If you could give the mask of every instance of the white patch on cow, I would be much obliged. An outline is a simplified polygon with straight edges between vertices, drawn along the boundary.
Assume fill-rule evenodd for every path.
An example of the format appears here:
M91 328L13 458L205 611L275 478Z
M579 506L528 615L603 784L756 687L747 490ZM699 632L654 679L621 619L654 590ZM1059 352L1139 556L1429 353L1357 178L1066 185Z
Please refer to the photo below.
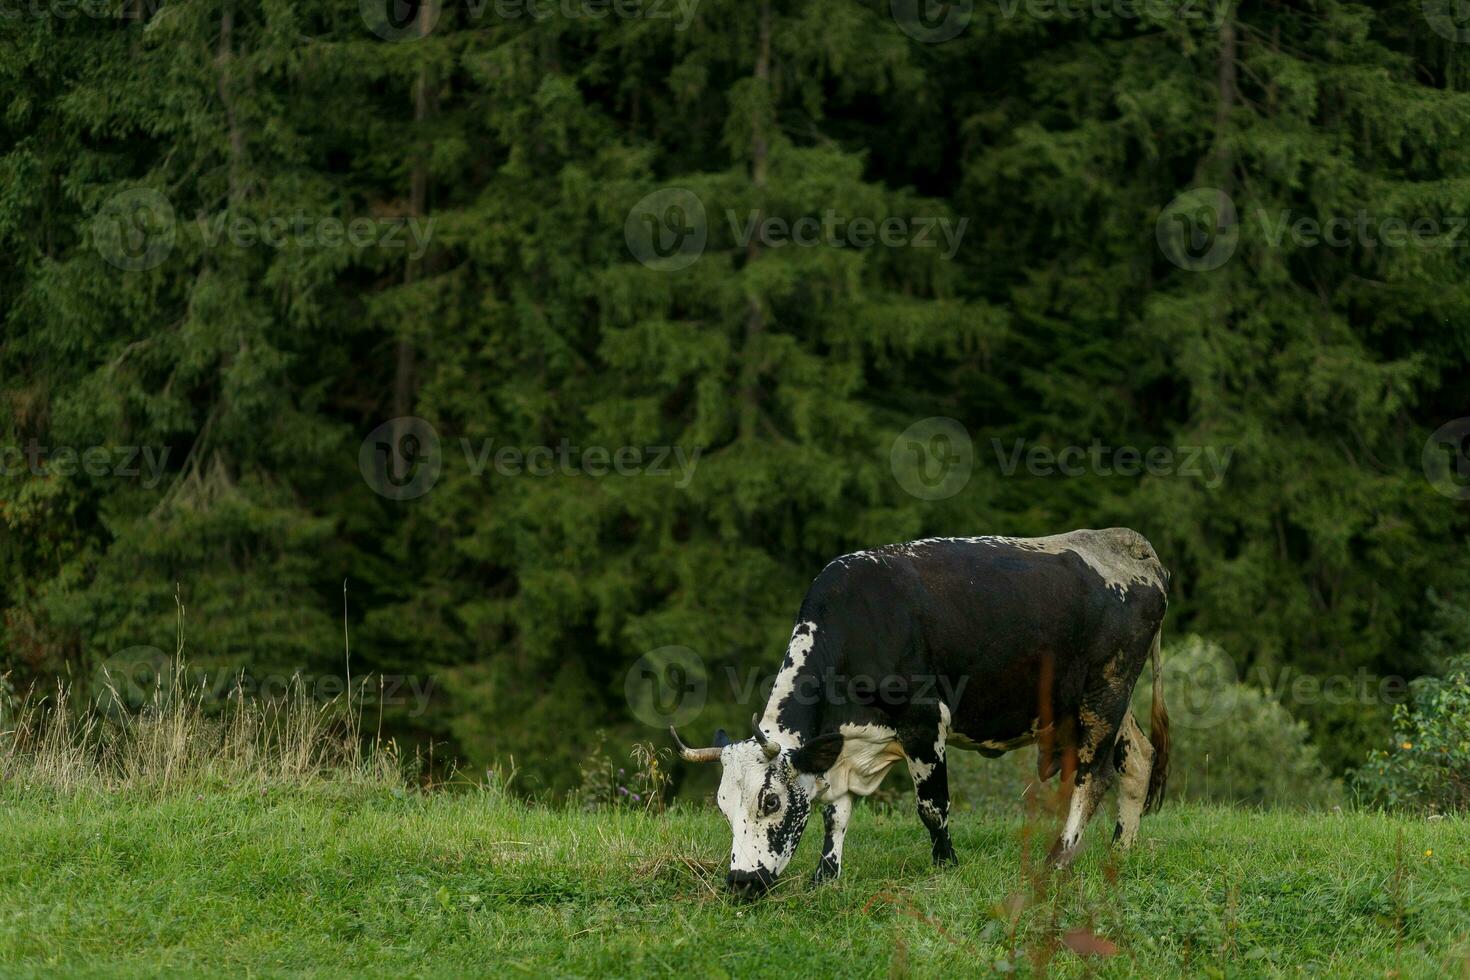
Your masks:
M941 702L939 706L940 712L940 722L933 746L933 757L942 762L945 757L946 743L950 725L951 715L947 706ZM937 763L909 758L908 765L911 776L916 785L929 779Z
M896 731L886 726L846 723L839 726L845 740L837 762L822 776L825 787L821 792L822 800L834 800L848 793L867 797L875 792L890 768L905 757L901 745L896 739Z
M752 739L729 744L721 751L722 775L717 795L718 805L729 821L732 832L730 870L751 872L762 870L779 876L794 854L816 793L817 776L795 771L784 756L769 761L759 744ZM772 847L769 831L790 821L792 808L806 808L779 847ZM773 792L779 799L779 807L772 813L761 812L762 796Z
M796 624L789 642L787 652L773 685L760 725L765 735L789 750L800 746L800 734L785 728L780 723L780 708L788 698L793 696L798 678L805 666L815 643L817 626L814 622L804 621Z
M1110 528L1101 530L1081 529L1040 538L1010 539L1008 543L1024 550L1050 554L1073 553L1103 579L1106 586L1120 598L1125 598L1130 585L1163 587L1163 569L1154 551L1143 536L1128 528Z
M1122 770L1119 775L1119 787L1117 800L1118 816L1118 845L1123 849L1130 847L1136 838L1146 800L1154 753L1152 746L1144 735L1131 711L1125 716L1120 737L1126 745Z
M1080 779L1072 792L1067 819L1059 839L1060 850L1055 861L1059 867L1070 863L1081 841L1082 833L1095 810L1101 795L1102 784L1094 777L1088 774Z

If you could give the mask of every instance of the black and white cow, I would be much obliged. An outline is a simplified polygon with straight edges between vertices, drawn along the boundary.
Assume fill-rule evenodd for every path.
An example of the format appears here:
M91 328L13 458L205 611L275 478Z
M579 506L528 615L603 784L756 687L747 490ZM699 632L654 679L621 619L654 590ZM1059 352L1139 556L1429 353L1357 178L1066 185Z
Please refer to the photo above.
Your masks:
M928 539L851 554L833 561L815 579L804 600L783 662L753 738L731 742L720 732L711 748L689 749L673 733L684 760L724 765L717 799L734 832L727 884L738 893L756 896L770 887L792 858L813 805L822 809L826 830L816 880L835 877L840 869L845 831L855 798L873 794L892 765L905 760L915 784L919 816L930 833L935 863L955 861L948 829L947 746L976 750L990 757L1038 743L1038 771L1044 781L1060 770L1071 780L1067 817L1049 858L1058 867L1070 862L1102 794L1117 777L1119 789L1115 843L1125 848L1134 842L1141 816L1161 802L1167 772L1168 730L1159 673L1159 637L1167 603L1168 574L1145 538L1131 529L1079 530L1042 538L981 537ZM1151 654L1154 680L1149 738L1145 737L1130 710L1130 693Z

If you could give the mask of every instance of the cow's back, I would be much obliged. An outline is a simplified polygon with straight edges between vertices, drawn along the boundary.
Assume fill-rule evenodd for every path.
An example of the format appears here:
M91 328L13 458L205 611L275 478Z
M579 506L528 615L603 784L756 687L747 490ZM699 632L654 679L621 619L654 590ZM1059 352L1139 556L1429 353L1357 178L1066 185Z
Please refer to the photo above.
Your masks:
M926 539L843 556L823 570L808 593L800 618L821 624L828 669L843 677L903 677L913 690L926 683L948 706L953 730L978 743L1002 743L1026 735L1037 719L1043 695L1050 700L1045 713L1056 716L1076 708L1089 677L1121 650L1143 650L1164 615L1168 576L1148 542L1131 528L1075 531L1043 538L974 537ZM854 714L854 706L833 706L826 728ZM901 715L905 706L884 709Z

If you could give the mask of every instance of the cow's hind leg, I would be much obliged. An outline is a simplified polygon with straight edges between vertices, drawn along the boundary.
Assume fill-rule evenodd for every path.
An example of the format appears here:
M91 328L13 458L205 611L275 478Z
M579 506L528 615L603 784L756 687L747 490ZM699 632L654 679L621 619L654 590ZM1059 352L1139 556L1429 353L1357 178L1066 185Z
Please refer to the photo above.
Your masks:
M914 782L919 816L930 833L934 864L955 864L957 860L948 830L949 799L945 753L945 726L939 724L923 733L903 739L903 747L908 760L908 767Z
M840 873L841 860L846 830L853 805L853 795L845 794L834 801L825 805L822 810L825 829L821 859L813 877L813 883L818 883L837 878Z
M1119 718L1092 710L1085 701L1079 715L1077 757L1077 766L1063 830L1048 854L1048 862L1059 869L1069 865L1080 847L1082 836L1102 797L1109 787L1115 775L1114 762L1114 746L1119 737ZM1119 717L1126 708L1126 701L1118 711Z
M1144 810L1155 751L1130 711L1125 717L1114 755L1119 778L1118 799L1118 817L1113 840L1122 849L1127 849L1135 840Z

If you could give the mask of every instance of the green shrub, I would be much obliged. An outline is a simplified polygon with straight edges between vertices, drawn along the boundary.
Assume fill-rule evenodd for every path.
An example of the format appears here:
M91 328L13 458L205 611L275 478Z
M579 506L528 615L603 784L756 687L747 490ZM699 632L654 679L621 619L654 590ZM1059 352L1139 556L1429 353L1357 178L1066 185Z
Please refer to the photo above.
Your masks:
M1164 694L1171 718L1171 753L1169 793L1193 799L1278 806L1327 806L1340 800L1340 787L1328 774L1310 737L1308 727L1265 690L1238 681L1233 662L1218 644L1191 635L1168 647L1163 658ZM1146 671L1135 691L1134 711L1146 729L1152 685Z
M1393 747L1371 753L1366 764L1354 772L1354 785L1365 801L1386 807L1449 812L1470 810L1470 654L1464 654L1450 660L1442 676L1420 678L1412 683L1409 703L1395 705Z

